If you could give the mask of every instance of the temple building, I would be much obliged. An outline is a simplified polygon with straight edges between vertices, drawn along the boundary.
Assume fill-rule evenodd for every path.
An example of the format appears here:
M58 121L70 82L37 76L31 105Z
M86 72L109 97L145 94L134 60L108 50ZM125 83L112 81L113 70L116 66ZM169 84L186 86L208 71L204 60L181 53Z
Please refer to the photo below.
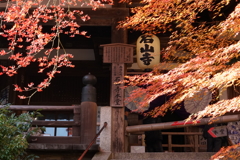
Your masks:
M70 36L62 34L61 41L66 51L74 55L72 62L75 68L61 68L61 74L57 74L53 79L50 86L45 89L41 92L36 93L31 99L29 105L27 99L18 99L19 93L14 91L13 83L23 87L32 82L39 84L47 75L38 73L38 64L34 63L28 67L19 69L18 74L11 77L4 75L0 75L0 98L2 103L10 103L10 109L19 114L23 112L41 109L44 116L32 123L34 125L46 127L46 131L37 135L32 136L29 141L29 152L40 156L40 160L76 160L87 148L91 141L89 141L88 134L93 131L97 133L106 121L108 124L102 132L103 133L89 149L84 159L91 159L98 153L102 151L107 153L132 152L144 153L144 132L135 132L129 135L126 131L126 126L142 125L142 117L135 113L130 113L126 120L126 107L123 101L125 91L120 87L114 89L113 82L119 80L123 80L124 75L135 75L144 73L150 70L139 68L136 58L138 38L143 34L140 32L130 30L116 29L119 21L130 15L130 8L140 5L138 0L133 0L132 5L119 3L115 0L114 5L100 8L94 11L90 8L80 8L92 18L85 22L78 22L81 26L80 30L86 31L89 38L82 36L68 37ZM171 152L206 152L206 140L202 139L202 128L187 129L183 128L162 130L163 142L163 150ZM161 49L166 48L169 38L169 33L155 35L161 41L154 47ZM90 84L96 89L96 96L94 101L85 97L87 93L83 92L83 88ZM167 122L181 121L187 117L182 117L176 113L172 114L170 113L162 119L162 123ZM220 97L225 99L234 97L238 95L235 88L230 88ZM5 37L0 36L0 49L8 48L8 42ZM0 65L10 65L14 63L5 57L0 57ZM163 65L161 72L165 73L179 64L174 63L167 66ZM96 83L91 80L84 82L83 78L89 74L96 77ZM51 23L47 23L43 25L44 32L50 32L51 28ZM118 49L123 51L130 57L119 58L121 55ZM86 124L91 124L91 118L96 126L86 127ZM4 10L5 3L0 3L1 10ZM117 96L122 97L119 99L113 99ZM49 49L51 46L47 45L45 49ZM24 49L19 49L19 51L24 53ZM185 132L189 132L187 139ZM161 63L161 54L158 63ZM115 57L110 54L115 53ZM148 49L151 51L151 45ZM27 96L31 94L26 92ZM145 64L149 63L144 61Z

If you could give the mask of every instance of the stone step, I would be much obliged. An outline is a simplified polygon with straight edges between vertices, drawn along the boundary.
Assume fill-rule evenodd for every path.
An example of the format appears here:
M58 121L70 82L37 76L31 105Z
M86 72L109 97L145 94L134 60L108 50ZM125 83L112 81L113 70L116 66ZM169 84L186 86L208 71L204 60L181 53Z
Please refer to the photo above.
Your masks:
M169 159L165 158L167 159L160 158L156 159L157 158L150 158L148 159L136 159L139 160L196 160L194 159L183 159L179 158L181 159L177 159L171 158L173 159ZM109 159L112 160L136 160L134 159ZM196 159L199 160L210 160L210 158L208 159Z
M112 159L110 160L208 160L212 157L211 156L215 154L214 152L163 152L161 153L112 153Z

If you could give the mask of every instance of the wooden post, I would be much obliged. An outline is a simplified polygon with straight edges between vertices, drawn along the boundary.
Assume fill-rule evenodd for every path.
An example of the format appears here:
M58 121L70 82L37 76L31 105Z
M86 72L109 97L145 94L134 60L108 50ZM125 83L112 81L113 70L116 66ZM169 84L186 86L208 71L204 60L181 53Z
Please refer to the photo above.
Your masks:
M87 85L82 89L81 105L80 109L81 127L80 135L81 139L81 144L87 144L87 145L91 143L96 134L97 113L96 94L96 90L94 86L92 85L96 84L97 80L95 76L94 76L89 73L89 74L84 76L83 79L83 84Z
M97 104L94 102L87 101L85 102L81 102L81 109L80 113L81 117L81 130L80 134L81 144L86 144L86 145L90 144L94 137L95 137L96 133L97 109Z
M198 135L194 135L194 144L195 152L198 152L199 146L199 140L198 142L199 136Z
M81 120L80 115L80 108L81 110L80 105L75 105L75 107L73 111L74 111L74 115L73 119L74 117L74 122L78 124L80 123L80 118ZM72 136L80 136L80 127L78 126L73 126L72 129L72 133L73 131Z
M170 133L168 136L168 151L171 152L172 152L172 135Z
M124 93L123 84L116 84L116 82L122 81L124 78L125 68L125 64L128 63L133 63L133 49L134 45L130 45L121 43L114 43L110 44L102 45L103 49L103 62L106 63L112 63L112 77L110 103L111 108L112 106L112 130L111 134L112 140L111 148L112 152L124 152L125 150L124 139L125 133L124 122Z

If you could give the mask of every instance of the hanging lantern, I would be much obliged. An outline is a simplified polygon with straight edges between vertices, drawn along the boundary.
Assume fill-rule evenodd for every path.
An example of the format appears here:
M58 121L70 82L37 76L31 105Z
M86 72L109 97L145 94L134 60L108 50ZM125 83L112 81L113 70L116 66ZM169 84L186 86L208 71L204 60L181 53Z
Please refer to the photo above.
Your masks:
M160 41L158 37L154 35L142 35L137 39L136 46L137 44L136 50L137 48L137 63L139 67L139 68L144 69L151 69L157 64L159 64L160 60Z

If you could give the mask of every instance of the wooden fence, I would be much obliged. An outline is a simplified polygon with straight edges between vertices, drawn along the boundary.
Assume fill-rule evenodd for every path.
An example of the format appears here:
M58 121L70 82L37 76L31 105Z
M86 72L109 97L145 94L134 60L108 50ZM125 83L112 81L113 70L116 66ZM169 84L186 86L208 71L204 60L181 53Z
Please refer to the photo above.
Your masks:
M162 135L167 135L167 143L163 143L162 146L162 147L166 147L168 152L172 152L174 151L173 148L191 148L191 151L195 152L199 152L200 150L200 148L206 148L206 145L201 145L199 140L200 138L198 137L202 136L202 132L162 132ZM189 142L191 143L177 144L173 144L173 136L185 136L185 140L188 139L193 139ZM140 141L141 145L144 146L145 146L144 139L145 136L143 132L135 132L130 134L141 136ZM138 144L128 144L131 145L140 145Z

